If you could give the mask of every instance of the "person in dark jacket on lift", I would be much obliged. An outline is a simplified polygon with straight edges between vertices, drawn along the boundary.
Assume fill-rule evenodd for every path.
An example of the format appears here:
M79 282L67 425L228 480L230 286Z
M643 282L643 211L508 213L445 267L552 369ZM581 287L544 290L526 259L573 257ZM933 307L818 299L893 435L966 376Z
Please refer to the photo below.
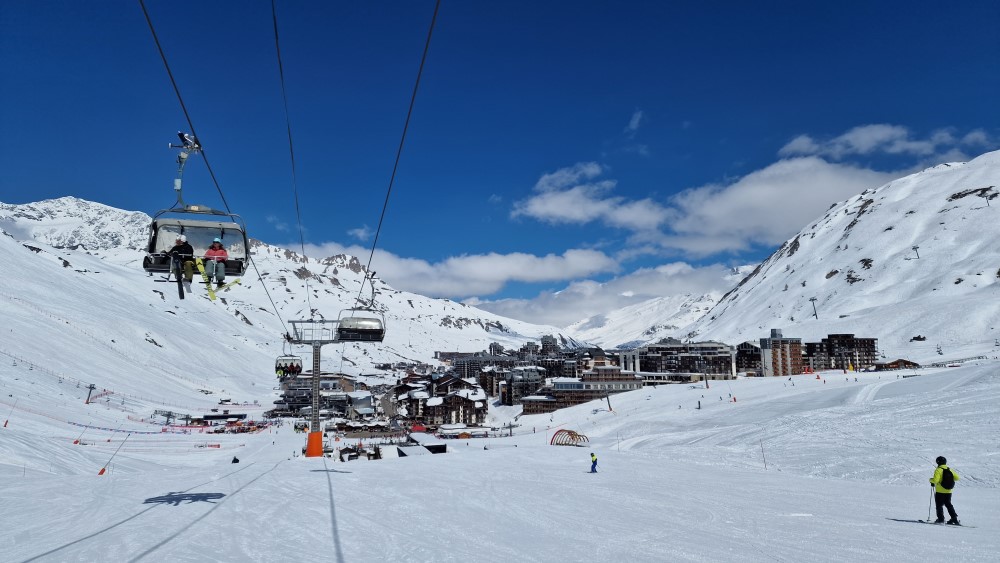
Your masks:
M951 518L946 523L953 525L960 525L957 514L951 502L952 491L959 478L958 474L947 466L947 460L943 455L936 458L937 467L933 475L929 480L931 484L935 489L934 497L936 506L936 512L937 518L934 523L939 524L944 523L944 510L946 507Z
M188 243L185 235L182 234L177 236L174 246L168 252L172 259L171 271L179 278L181 273L178 270L178 265L182 265L184 276L184 281L189 282L193 281L194 261L194 251L192 246Z

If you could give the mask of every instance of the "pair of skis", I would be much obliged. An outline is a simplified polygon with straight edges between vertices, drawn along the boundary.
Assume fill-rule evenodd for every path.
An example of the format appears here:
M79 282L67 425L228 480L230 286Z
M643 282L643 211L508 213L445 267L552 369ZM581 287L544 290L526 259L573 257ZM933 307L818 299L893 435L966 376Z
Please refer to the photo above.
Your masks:
M208 276L205 269L204 263L202 258L197 258L195 262L198 270L201 274L203 282L205 283L208 294L210 300L214 301L217 297L216 293L226 290L235 284L240 284L240 279L238 278L221 286L213 288L213 282Z
M218 292L224 291L236 284L240 284L241 280L238 278L219 287L213 287L212 281L208 276L204 266L204 262L202 258L196 258L195 263L198 270L202 277L203 284L205 283L209 299L212 301L216 300ZM180 300L185 298L185 293L190 291L190 287L185 288L185 282L181 274L183 269L182 267L174 267L170 270L177 273L176 280ZM163 281L169 281L169 274L168 279Z
M886 518L889 520L897 522L914 523L919 523L952 528L950 527L958 528L962 527L967 528L976 528L976 526L972 526L964 524L945 524L943 523L939 524L929 520L917 519L908 519Z
M967 526L961 523L955 524L939 523L931 521L925 520L918 520L918 522L928 524L944 526L949 527L966 527L973 528L976 526Z

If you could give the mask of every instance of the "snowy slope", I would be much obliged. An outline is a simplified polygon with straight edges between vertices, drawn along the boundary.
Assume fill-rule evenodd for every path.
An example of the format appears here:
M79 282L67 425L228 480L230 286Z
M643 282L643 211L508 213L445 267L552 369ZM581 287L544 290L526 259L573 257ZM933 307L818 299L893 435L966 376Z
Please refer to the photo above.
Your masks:
M770 328L782 328L785 336L817 341L830 333L850 333L879 339L879 346L888 358L907 357L923 362L980 355L995 350L1000 333L1000 251L1000 202L995 199L1000 189L1000 152L989 152L967 163L944 164L894 181L836 205L776 251L704 316L679 332L679 337L718 340L733 344L767 336ZM927 337L925 341L910 341L915 336ZM811 298L815 298L816 317L813 312Z
M684 339L715 340L733 344L767 337L771 328L782 328L785 336L816 342L829 334L848 333L879 339L879 347L887 359L903 357L926 363L992 353L1000 343L1000 249L995 242L1000 236L1000 152L991 152L966 163L943 164L870 190L832 207L779 248L757 268L750 271L724 296L668 296L581 321L565 328L573 336L607 346L644 344L668 336ZM713 299L717 302L706 312L705 303Z
M285 426L256 435L170 434L138 419L141 402L83 404L80 390L45 373L0 361L1 407L9 424L0 430L0 535L5 561L299 561L309 559L368 562L450 560L568 562L615 559L626 561L994 561L1000 548L1000 482L994 424L1000 414L1000 361L991 360L952 369L922 370L918 377L896 379L896 374L858 374L858 381L835 372L784 379L743 379L711 387L672 385L613 396L613 413L603 400L547 415L521 417L512 437L450 441L448 454L341 463L332 459L295 457L304 437ZM912 522L927 517L933 457L944 454L961 477L954 496L960 519L976 528L951 529ZM588 435L587 448L547 446L553 431L569 429ZM75 358L86 365L97 351L81 349ZM589 452L599 457L599 473L589 474ZM182 401L186 398L166 390L161 398ZM96 475L117 450L106 475Z
M590 342L608 348L629 348L656 341L666 337L676 336L679 330L702 317L721 298L721 294L709 293L698 296L688 294L662 297L649 300L601 315L597 315L567 326L564 330L579 340Z
M0 225L4 232L0 249L7 267L0 275L0 312L27 322L39 322L38 317L60 320L70 333L85 331L92 335L101 334L101 344L109 349L109 361L140 359L152 365L174 365L186 373L202 371L194 349L212 341L227 348L225 364L241 373L254 372L270 376L274 357L283 353L281 335L290 330L288 320L315 318L337 319L341 311L355 305L365 270L357 258L341 255L321 259L305 258L292 251L252 240L254 263L240 284L223 293L218 301L212 303L198 284L187 300L179 301L173 284L158 283L140 269L150 218L142 213L126 212L74 198L62 198L28 205L0 205ZM324 368L352 374L376 373L372 366L379 363L414 362L433 363L434 351L481 351L496 341L507 347L518 347L547 333L562 337L558 328L524 323L450 301L397 291L376 279L376 306L385 317L387 336L383 346L356 345L329 347L324 351ZM96 309L114 308L114 326L96 326ZM9 349L31 351L36 361L44 354L30 344L23 345L16 338L5 344ZM64 337L47 341L44 347L62 356ZM372 294L368 286L359 294L366 299ZM572 339L561 337L565 345L576 345Z

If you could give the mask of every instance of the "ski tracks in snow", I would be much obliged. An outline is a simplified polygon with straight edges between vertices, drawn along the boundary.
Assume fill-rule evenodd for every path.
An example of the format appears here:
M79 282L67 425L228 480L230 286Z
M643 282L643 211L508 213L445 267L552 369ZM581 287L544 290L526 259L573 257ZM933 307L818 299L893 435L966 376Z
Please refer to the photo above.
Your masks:
M124 525L136 526L137 530L133 537L145 539L154 534L150 531L160 529L159 525L149 523L147 518L141 518L165 503L159 502L153 505L92 533L23 560L23 563L44 560L54 556L57 560L69 555L68 549L81 546L96 538L99 542L103 535ZM279 461L274 466L259 473L215 502L209 502L211 507L163 539L127 560L131 562L139 561L180 536L186 531L203 520L238 493L261 478L275 470L283 462ZM191 493L196 490L232 477L253 468L257 464L251 463L241 468L182 491L178 491L170 494ZM105 547L95 547L95 551L104 552ZM86 554L77 552L78 557Z

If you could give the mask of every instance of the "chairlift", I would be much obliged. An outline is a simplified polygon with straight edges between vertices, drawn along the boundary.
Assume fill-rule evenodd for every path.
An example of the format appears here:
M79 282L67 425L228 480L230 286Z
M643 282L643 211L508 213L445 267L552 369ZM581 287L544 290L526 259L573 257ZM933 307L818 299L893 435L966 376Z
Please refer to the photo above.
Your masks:
M169 253L177 238L184 235L194 251L194 257L204 256L215 238L221 239L228 255L225 265L226 276L242 276L248 265L247 257L249 245L244 222L239 216L211 209L203 206L188 205L181 208L173 208L157 212L150 227L146 256L143 261L143 269L150 273L169 273L171 269L171 258ZM215 220L196 219L192 217L218 218Z
M189 155L201 151L201 145L193 135L179 132L180 145L169 144L171 148L182 149L177 158L178 170L174 183L177 200L175 207L158 211L151 222L143 269L151 275L155 273L170 273L172 264L169 252L177 239L183 235L194 250L193 258L203 256L216 238L220 239L228 254L225 269L227 275L242 276L248 265L249 242L244 221L240 216L200 205L189 205L184 202L181 191L183 170Z
M275 365L275 372L288 375L301 373L302 369L302 361L301 357L294 355L283 355L276 358Z
M337 326L337 340L343 342L382 342L385 334L384 321L382 314L370 309L354 308L341 311Z

